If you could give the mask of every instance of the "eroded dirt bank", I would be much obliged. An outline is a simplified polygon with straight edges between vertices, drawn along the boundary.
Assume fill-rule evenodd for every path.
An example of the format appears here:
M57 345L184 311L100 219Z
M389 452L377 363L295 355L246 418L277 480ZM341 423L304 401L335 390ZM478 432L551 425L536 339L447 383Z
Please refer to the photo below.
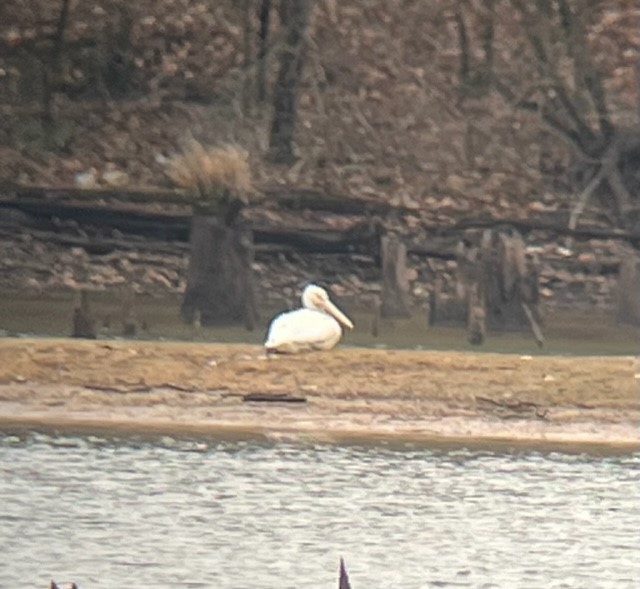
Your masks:
M579 444L640 448L639 367L634 357L559 357L424 351L397 351L350 348L292 357L265 357L260 347L249 345L22 339L0 339L0 429L31 427L91 432L124 432L339 441L360 440L467 441L475 443ZM248 392L268 395L287 394L306 399L302 402L246 402Z

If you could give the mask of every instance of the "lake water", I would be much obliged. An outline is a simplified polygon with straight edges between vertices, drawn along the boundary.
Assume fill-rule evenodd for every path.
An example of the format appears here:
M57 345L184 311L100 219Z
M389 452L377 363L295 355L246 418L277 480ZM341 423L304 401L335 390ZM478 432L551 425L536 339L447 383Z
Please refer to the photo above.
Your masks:
M530 354L636 355L640 345L640 331L637 327L616 325L611 315L598 312L559 312L547 317L545 328L545 346L540 350L531 334L527 332L490 333L483 346L473 346L468 343L465 330L459 327L427 326L425 311L415 310L413 318L379 321L377 337L372 335L373 313L369 310L360 310L344 307L355 322L355 329L345 334L340 345L408 349L453 349ZM256 330L250 333L242 327L222 327L197 329L180 320L180 300L177 296L158 299L140 297L137 303L137 314L147 327L138 333L138 338L154 340L164 339L209 342L236 342L260 344L264 341L269 321L279 309L262 308ZM0 337L11 336L63 337L71 334L71 320L75 303L71 292L48 297L19 293L13 296L2 295L0 307ZM101 338L121 337L122 333L120 301L110 292L92 294L92 308Z
M344 556L353 589L412 589L438 587L507 588L637 589L640 585L640 455L596 456L528 452L500 453L472 450L432 450L421 448L353 447L196 441L55 437L33 434L0 436L0 588L45 588L52 577L60 583L75 580L82 589L160 589L168 587L226 589L337 588L338 557Z

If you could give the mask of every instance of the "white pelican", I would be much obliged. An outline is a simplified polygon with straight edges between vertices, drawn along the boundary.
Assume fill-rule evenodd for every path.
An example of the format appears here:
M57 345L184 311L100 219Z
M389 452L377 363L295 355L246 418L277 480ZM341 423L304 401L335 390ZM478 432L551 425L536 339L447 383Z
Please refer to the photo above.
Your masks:
M267 352L290 353L295 353L313 350L327 350L333 348L341 338L342 334L341 324L350 329L354 328L352 321L330 301L328 293L318 285L308 284L302 294L302 308L293 311L282 313L275 318L270 325L265 346Z

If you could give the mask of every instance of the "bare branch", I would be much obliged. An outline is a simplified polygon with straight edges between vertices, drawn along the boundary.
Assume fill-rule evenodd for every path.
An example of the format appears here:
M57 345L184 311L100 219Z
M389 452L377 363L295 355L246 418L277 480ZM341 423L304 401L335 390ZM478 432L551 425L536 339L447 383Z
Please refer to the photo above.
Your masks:
M549 79L553 90L562 108L572 121L578 134L584 137L582 143L589 143L595 141L595 136L576 108L575 100L566 86L556 68L554 60L550 58L546 43L540 31L548 31L554 26L550 6L546 1L537 0L539 13L536 22L528 21L523 28L536 57L536 64L541 75ZM528 13L520 0L512 0L518 7L524 19ZM538 19L544 18L545 22L541 24Z
M587 58L588 52L586 41L586 33L584 29L582 18L574 13L566 0L558 0L558 7L561 25L566 33L568 40L566 44L568 54L573 60L575 71L574 79L577 87L585 86L598 117L600 131L607 137L611 137L613 133L613 128L607 106L601 77Z

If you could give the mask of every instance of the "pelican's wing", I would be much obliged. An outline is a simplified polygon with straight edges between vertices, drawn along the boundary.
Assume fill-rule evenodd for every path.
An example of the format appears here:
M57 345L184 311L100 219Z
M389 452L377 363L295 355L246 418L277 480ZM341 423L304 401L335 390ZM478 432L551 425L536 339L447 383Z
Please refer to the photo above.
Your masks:
M270 326L265 344L266 348L284 352L296 352L314 349L328 349L334 346L340 338L342 334L341 328L335 319L325 313L309 309L300 309L295 311L281 314L274 319Z

